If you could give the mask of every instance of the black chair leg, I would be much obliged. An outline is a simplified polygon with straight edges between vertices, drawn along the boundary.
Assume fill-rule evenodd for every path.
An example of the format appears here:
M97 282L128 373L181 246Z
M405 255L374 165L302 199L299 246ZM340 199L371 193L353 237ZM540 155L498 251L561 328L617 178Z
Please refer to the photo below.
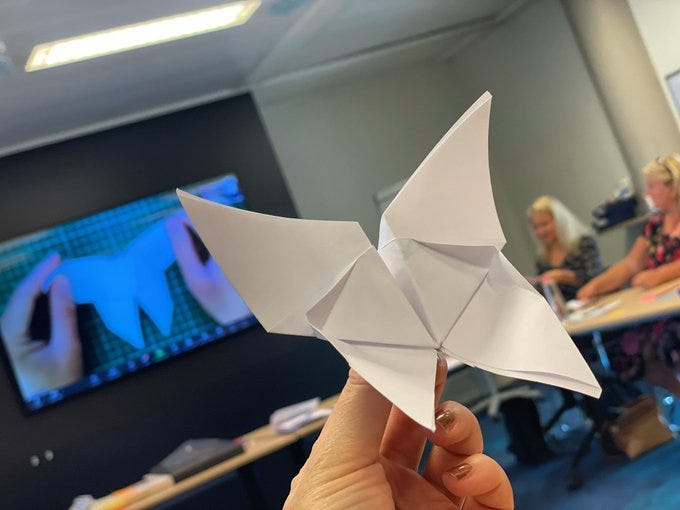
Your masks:
M567 478L567 488L570 490L576 490L580 488L584 485L584 480L578 469L578 466L583 458L589 450L593 439L597 431L595 426L591 425L590 429L586 435L582 440L576 453L571 463Z
M548 421L542 428L543 433L546 434L559 420L564 413L568 410L579 405L572 391L560 389L562 396L563 403L560 407L552 416Z

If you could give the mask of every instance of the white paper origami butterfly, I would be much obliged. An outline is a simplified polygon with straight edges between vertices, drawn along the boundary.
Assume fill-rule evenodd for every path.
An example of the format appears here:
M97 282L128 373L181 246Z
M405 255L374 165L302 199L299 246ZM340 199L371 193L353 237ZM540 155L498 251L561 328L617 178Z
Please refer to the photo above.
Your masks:
M165 274L166 270L176 259L163 221L159 221L147 229L118 254L110 256L98 255L88 256L66 260L49 276L44 285L45 292L57 275L66 276L70 283L73 300L79 304L92 303L108 329L137 349L143 348L145 344L140 319L140 308L148 315L163 335L168 336L171 329L174 306Z
M371 245L358 223L284 218L249 212L216 204L178 190L179 197L204 243L262 325L268 332L319 337L330 341L360 375L416 422L433 429L436 351L491 372L551 384L599 397L601 390L590 369L544 299L530 286L499 251L506 242L494 206L488 164L488 130L491 95L486 92L451 128L412 175L381 218L378 250Z

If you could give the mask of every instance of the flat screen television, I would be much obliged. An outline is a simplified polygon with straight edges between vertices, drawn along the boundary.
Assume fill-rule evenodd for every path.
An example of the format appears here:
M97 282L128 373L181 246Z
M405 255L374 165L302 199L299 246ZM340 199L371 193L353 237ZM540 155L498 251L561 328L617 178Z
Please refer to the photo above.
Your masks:
M37 232L0 243L0 330L4 356L11 367L14 384L26 411L32 412L199 347L226 337L256 324L256 320L201 243L172 190ZM245 207L236 176L229 174L182 188L228 206Z

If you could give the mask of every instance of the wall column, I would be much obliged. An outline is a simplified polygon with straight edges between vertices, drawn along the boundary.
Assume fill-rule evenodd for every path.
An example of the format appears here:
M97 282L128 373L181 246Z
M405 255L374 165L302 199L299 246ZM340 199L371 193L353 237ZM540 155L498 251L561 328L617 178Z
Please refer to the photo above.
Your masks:
M620 0L561 0L574 34L610 122L612 130L619 143L633 180L639 193L645 188L640 170L647 162L660 154L673 151L680 152L680 132L659 83L630 8L628 2Z

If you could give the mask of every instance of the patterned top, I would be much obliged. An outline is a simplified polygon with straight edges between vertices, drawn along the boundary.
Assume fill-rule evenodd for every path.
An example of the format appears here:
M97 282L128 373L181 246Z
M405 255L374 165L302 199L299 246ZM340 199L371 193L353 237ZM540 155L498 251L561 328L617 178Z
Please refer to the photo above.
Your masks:
M680 259L680 237L662 232L663 226L664 215L660 213L652 216L644 227L643 236L649 241L649 245L645 260L645 265L647 269L653 269L676 260Z
M602 272L602 264L598 246L596 240L591 236L583 236L580 240L577 249L573 250L567 254L561 265L557 266L553 266L549 263L540 259L536 260L537 273L540 274L552 269L565 269L574 271L578 280L578 285L559 284L559 288L566 300L575 299L577 290L591 279Z

